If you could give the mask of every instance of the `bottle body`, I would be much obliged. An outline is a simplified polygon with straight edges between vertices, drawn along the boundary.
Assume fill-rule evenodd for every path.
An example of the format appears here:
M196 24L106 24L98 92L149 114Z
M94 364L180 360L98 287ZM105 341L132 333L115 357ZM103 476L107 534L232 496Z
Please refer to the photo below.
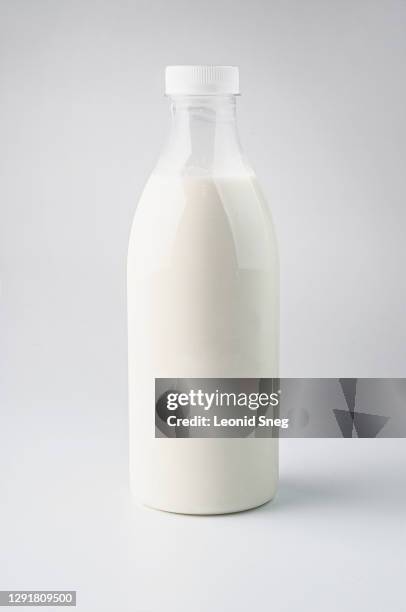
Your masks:
M155 437L155 378L268 378L278 376L279 280L277 247L270 214L252 172L240 158L238 165L228 169L197 165L195 156L191 164L159 164L147 183L137 208L131 233L128 256L129 397L130 405L130 469L133 494L146 505L169 511L194 514L215 514L244 510L264 503L273 497L277 486L278 466L278 440L274 438L166 438Z

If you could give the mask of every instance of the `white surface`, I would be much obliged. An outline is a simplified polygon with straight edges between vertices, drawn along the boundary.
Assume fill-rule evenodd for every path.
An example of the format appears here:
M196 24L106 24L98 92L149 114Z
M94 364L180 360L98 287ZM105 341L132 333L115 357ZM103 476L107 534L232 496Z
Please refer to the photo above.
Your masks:
M214 517L191 517L164 513L139 507L131 508L126 487L126 453L103 441L50 441L48 436L41 444L27 442L25 451L17 456L9 455L10 476L2 487L2 518L0 528L1 588L78 589L78 610L89 612L195 612L244 612L251 610L338 612L343 610L376 612L401 610L404 596L406 529L405 514L406 448L403 440L283 440L281 446L281 481L279 494L274 502L255 510L239 514Z

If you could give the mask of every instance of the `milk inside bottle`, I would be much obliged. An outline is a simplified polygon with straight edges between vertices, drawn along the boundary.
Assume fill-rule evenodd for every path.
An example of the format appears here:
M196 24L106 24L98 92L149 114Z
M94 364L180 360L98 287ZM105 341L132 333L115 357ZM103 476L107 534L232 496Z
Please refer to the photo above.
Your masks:
M279 288L277 247L270 212L252 171L241 150L236 125L236 97L239 93L239 69L229 66L171 66L166 69L166 91L171 105L172 123L168 141L146 185L135 213L128 251L128 293L130 460L131 486L134 497L146 505L168 511L193 514L213 514L239 511L263 504L274 496L278 477L278 437L263 436L257 429L244 431L227 428L227 435L214 427L215 403L220 416L238 408L230 406L230 399L240 398L238 391L260 388L262 381L278 377ZM192 427L192 418L206 418L210 426ZM227 405L217 405L222 396L227 398Z

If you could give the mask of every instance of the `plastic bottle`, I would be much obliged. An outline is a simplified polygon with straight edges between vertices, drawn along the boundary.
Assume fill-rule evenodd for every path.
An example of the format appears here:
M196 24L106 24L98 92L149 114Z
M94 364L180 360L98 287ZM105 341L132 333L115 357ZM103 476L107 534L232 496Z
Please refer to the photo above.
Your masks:
M278 475L278 441L274 438L164 438L155 436L155 378L257 378L278 376L279 274L277 247L270 214L253 173L242 152L236 127L236 97L239 93L239 70L231 66L171 66L166 69L166 92L171 103L172 123L169 139L145 187L136 211L129 244L128 263L129 398L130 404L130 466L132 490L136 498L148 506L168 511L192 514L214 514L240 511L263 504L274 496Z

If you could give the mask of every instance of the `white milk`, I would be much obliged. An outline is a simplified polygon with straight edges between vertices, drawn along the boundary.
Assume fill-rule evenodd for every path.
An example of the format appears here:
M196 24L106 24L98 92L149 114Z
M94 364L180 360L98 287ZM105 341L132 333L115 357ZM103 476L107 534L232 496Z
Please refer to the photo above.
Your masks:
M266 438L165 439L155 437L155 378L241 378L278 377L278 261L276 243L268 210L253 175L201 178L194 176L173 176L154 173L149 179L137 209L131 234L128 258L129 373L131 478L134 495L146 505L169 511L196 514L226 513L257 506L272 498L277 486L278 464L277 440Z

